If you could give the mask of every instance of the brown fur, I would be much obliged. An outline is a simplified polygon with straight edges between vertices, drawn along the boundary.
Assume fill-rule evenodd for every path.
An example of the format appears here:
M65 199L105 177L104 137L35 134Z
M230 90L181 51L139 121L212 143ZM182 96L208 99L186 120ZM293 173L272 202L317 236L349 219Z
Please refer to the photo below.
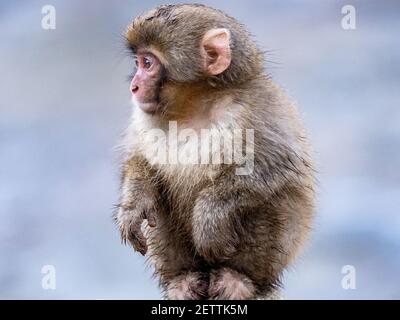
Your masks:
M312 165L306 136L295 107L264 73L262 66L263 57L242 26L232 18L217 10L200 5L173 5L160 7L136 19L127 31L127 43L134 51L144 47L156 53L166 68L166 79L161 91L161 103L164 107L156 114L141 114L139 119L134 120L125 141L125 160L122 172L122 192L120 208L116 217L123 239L129 241L135 246L147 241L139 236L137 227L145 218L156 227L147 227L145 234L148 243L140 251L147 254L154 266L166 298L234 298L253 299L273 295L283 271L293 260L307 236L313 218L314 185ZM249 175L235 175L236 164L206 165L157 165L145 156L146 147L142 135L147 129L158 128L166 129L169 120L176 120L182 127L206 128L210 126L254 129L254 171ZM204 33L211 28L227 28L231 33L232 62L228 69L218 76L208 77L203 73L199 44ZM205 286L209 292L204 296Z

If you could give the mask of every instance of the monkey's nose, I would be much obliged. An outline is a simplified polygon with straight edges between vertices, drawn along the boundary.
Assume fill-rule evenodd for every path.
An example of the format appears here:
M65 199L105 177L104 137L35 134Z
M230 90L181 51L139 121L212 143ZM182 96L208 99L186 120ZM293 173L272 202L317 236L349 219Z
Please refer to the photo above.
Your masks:
M133 85L131 88L131 91L134 95L139 89L139 87L137 85Z

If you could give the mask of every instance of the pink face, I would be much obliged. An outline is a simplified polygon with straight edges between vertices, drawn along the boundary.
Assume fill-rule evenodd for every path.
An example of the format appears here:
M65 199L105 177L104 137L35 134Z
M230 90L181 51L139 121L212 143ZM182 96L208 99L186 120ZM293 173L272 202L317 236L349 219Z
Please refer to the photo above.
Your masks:
M130 90L132 94L132 98L137 105L145 112L152 113L157 110L159 103L159 94L162 76L163 67L158 59L152 54L148 52L143 52L139 51L136 56L135 62L136 64L137 70L130 84Z

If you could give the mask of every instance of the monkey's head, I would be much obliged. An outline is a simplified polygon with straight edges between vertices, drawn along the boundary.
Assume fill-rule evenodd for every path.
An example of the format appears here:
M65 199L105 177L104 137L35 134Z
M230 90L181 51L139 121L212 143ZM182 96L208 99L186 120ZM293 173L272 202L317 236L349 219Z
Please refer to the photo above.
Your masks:
M183 4L161 6L135 19L126 32L127 45L135 57L136 69L130 87L135 103L144 111L150 113L156 112L161 104L168 105L168 95L162 91L167 87L176 91L188 85L194 87L235 88L258 76L262 72L263 56L251 39L249 33L233 18L218 10L196 4Z

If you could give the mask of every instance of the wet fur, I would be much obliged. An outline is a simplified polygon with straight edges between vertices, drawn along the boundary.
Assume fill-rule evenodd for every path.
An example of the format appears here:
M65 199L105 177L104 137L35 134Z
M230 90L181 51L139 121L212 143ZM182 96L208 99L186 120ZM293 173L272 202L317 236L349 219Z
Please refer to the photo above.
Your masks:
M145 114L136 108L123 143L124 157L120 210L115 217L123 235L129 234L129 220L138 206L157 209L156 227L146 227L148 250L147 255L155 270L166 298L201 299L253 299L273 296L280 283L282 272L293 260L307 237L313 219L314 183L310 148L295 106L261 69L262 55L239 24L221 12L201 5L178 5L161 7L135 20L127 33L128 44L133 48L142 45L154 47L163 54L169 80L164 85L160 98L165 107L157 114ZM235 165L163 165L148 157L144 141L146 131L153 128L167 129L169 120L177 120L179 129L196 126L196 118L201 118L201 127L255 129L254 170L252 174L241 176L235 174ZM187 37L191 27L198 36L210 26L214 27L217 20L219 27L228 27L233 36L233 61L227 72L213 79L205 79L195 52L194 40ZM167 30L173 25L175 30L173 34ZM185 63L189 57L194 64Z

